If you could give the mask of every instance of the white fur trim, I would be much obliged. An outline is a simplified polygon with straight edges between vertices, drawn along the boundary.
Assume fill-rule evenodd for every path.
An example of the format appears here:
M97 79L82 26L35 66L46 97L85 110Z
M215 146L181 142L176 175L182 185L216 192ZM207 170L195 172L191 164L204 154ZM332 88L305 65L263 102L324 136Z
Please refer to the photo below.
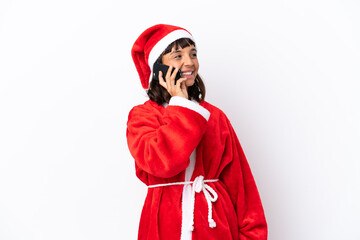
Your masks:
M192 215L193 213L191 212L192 206L191 207L192 201L192 186L190 185L184 185L183 189L182 200L182 216L181 235L181 240L191 240L192 238L192 232L189 228L190 225L191 227L192 221Z
M156 60L167 47L168 45L177 40L181 38L189 38L193 41L195 42L195 41L191 34L188 32L184 30L180 29L181 30L176 30L171 32L160 40L152 49L149 55L148 62L149 68L150 66L151 72L149 81L149 83L151 79L153 74L153 66Z
M190 163L188 167L186 168L185 175L185 181L190 181L195 167L196 159L196 148L195 148L190 157Z
M192 201L192 190L191 185L184 185L183 189L182 200L182 219L181 236L181 240L191 240L192 238L192 231L190 231L188 226L191 224L192 218L192 213L190 210L193 208L191 207ZM185 173L185 181L190 181L195 167L196 159L196 148L195 148L190 157L190 163L188 167L186 168Z
M192 101L187 99L183 97L177 96L173 96L170 98L169 105L175 105L185 107L197 112L200 114L208 121L208 120L210 116L210 112L205 108L200 105L196 101Z

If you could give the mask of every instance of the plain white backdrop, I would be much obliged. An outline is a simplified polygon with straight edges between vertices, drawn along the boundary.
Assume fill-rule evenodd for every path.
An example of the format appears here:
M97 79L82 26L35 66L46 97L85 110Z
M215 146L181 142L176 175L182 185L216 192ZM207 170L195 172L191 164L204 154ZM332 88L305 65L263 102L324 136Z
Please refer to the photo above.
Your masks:
M232 123L247 157L258 185L269 227L269 240L315 240L360 239L359 221L360 207L360 110L359 82L360 78L360 4L357 0L247 1L149 1L73 0L51 1L1 0L0 5L0 240L7 240L105 240L136 239L140 213L147 189L135 176L134 163L126 143L126 125L129 109L147 100L130 55L131 46L140 33L158 22L186 27L195 37L199 51L200 71L207 89L206 100L223 110Z

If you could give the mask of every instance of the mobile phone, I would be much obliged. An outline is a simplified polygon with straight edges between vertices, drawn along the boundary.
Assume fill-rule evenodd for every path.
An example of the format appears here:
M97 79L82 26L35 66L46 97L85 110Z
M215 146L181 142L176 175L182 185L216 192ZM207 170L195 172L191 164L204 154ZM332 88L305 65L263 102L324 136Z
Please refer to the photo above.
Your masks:
M163 75L162 76L164 80L165 81L166 81L165 77L169 68L169 66L162 64L158 63L154 63L153 70L153 76L154 80L159 81L159 71L162 71ZM179 70L176 75L175 80L175 85L177 81L177 80L181 78L181 71ZM171 74L174 72L175 68L173 68Z

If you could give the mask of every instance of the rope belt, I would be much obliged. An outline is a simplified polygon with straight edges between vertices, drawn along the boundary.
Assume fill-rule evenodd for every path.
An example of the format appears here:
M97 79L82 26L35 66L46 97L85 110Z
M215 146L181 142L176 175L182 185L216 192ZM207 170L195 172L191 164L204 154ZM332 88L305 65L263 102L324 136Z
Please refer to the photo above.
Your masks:
M218 196L214 189L210 187L207 183L208 182L216 182L220 179L214 179L204 180L204 177L200 175L200 176L196 177L194 181L181 182L169 183L161 184L149 185L148 188L152 188L168 186L179 185L185 185L192 184L192 204L191 209L192 215L192 219L190 227L190 231L194 231L194 217L195 197L195 193L199 193L202 191L204 195L208 205L208 217L209 227L212 228L216 227L216 224L212 217L212 202L214 202L217 200Z

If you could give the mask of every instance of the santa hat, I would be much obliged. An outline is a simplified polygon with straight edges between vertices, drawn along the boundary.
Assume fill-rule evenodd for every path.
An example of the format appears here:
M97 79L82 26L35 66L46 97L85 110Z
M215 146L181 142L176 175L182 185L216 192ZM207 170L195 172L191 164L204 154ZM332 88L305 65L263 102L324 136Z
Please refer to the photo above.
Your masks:
M133 46L131 51L133 60L134 62L140 78L142 86L145 90L149 88L149 84L153 70L153 66L155 62L166 48L168 47L168 45L177 40L183 38L189 38L195 42L191 34L185 29L180 27L169 25L163 24L159 24L151 27L147 29L138 37Z

